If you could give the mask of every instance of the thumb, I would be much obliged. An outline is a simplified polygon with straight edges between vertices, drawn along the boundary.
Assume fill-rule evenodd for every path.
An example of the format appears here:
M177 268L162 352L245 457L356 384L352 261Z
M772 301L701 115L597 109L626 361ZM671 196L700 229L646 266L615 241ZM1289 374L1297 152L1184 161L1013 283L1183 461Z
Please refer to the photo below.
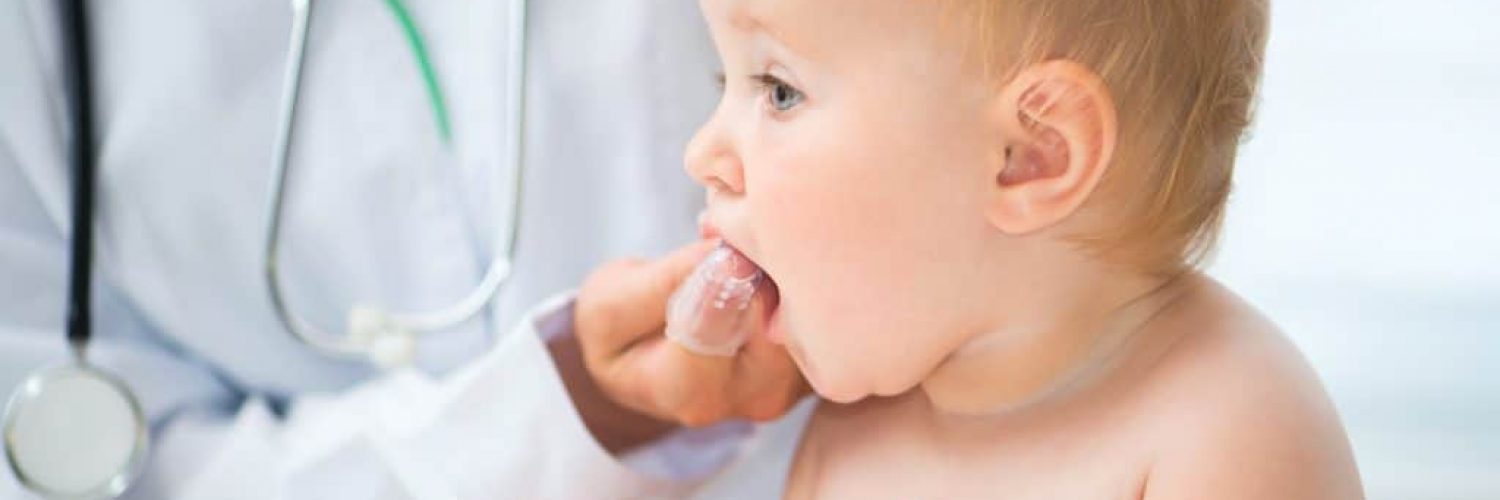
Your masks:
M664 257L645 266L642 271L642 303L660 304L660 309L664 318L666 302L695 269L713 250L717 244L717 240L700 240L676 250ZM646 301L646 296L652 300Z
M593 302L587 306L591 338L585 339L586 349L606 359L618 357L637 343L659 335L664 327L668 299L675 290L715 246L711 241L699 241L684 246L655 261L621 261L608 266L591 277L580 292L579 300Z

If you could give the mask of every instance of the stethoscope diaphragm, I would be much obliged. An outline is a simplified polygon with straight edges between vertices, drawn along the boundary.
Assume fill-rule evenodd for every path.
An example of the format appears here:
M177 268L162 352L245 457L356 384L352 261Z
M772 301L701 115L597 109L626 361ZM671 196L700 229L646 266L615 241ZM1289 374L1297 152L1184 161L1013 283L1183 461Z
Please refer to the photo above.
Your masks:
M120 380L83 363L71 363L38 371L24 381L7 404L4 419L4 441L7 461L14 475L26 488L50 498L85 499L112 498L122 494L139 471L147 455L148 425L140 406Z

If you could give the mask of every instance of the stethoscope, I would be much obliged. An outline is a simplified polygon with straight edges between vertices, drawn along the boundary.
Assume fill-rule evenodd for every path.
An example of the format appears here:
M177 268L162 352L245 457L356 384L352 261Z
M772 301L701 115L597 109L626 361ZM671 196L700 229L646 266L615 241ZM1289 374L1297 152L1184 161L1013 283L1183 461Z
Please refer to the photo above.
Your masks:
M339 336L322 331L291 310L283 292L278 269L278 249L283 216L284 194L301 91L307 37L312 11L310 0L293 0L294 15L289 60L285 76L278 135L273 160L264 253L264 271L273 308L286 329L299 341L315 351L339 358L368 360L381 367L396 367L408 364L415 353L415 335L450 329L478 315L497 294L501 285L512 273L522 207L527 29L527 0L512 0L508 95L510 131L508 163L512 173L510 221L496 231L509 234L503 246L498 245L488 269L478 285L459 301L441 309L418 313L396 313L372 306L355 306L348 312L345 335ZM436 78L420 36L400 0L386 0L387 4L401 21L406 37L422 72L440 132L446 141L448 135L447 110Z
M96 161L94 148L89 45L85 0L68 0L62 4L63 30L72 79L68 82L74 137L71 161L75 176L66 338L74 357L69 363L42 369L30 375L8 401L4 417L4 444L8 465L22 486L43 497L63 499L115 498L124 492L138 475L146 460L150 430L140 405L123 381L88 363L85 352L91 337L90 306ZM317 351L337 356L368 359L384 366L400 365L412 357L415 332L430 332L454 327L482 311L511 272L520 216L525 76L526 0L513 0L509 100L511 107L512 214L507 243L498 250L480 284L459 302L440 310L419 314L392 314L364 306L351 311L350 335L340 338L323 334L289 309L281 293L276 261L286 174L299 96L311 10L310 0L293 0L293 30L273 167L265 251L265 270L274 311L294 337ZM386 0L406 34L419 61L445 140L449 129L440 93L420 36L400 0Z
M88 31L84 0L61 2L64 40L68 52L73 133L72 167L74 172L71 252L66 337L74 355L71 362L37 371L24 380L6 405L4 435L7 462L22 486L46 498L111 498L123 493L142 466L147 453L149 428L140 406L122 381L87 362L86 351L91 337L90 298L95 167Z

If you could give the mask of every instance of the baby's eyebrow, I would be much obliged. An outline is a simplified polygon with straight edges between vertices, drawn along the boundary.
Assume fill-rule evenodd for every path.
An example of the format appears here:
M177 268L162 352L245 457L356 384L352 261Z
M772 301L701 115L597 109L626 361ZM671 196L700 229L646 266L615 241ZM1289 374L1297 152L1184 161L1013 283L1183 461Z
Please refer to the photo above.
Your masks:
M762 32L767 31L764 21L743 8L736 8L731 12L730 19L730 26L736 29L749 33Z
M765 16L761 16L743 7L736 7L729 14L729 26L749 37L762 36L786 52L795 53L791 44L785 37L781 29L769 22Z

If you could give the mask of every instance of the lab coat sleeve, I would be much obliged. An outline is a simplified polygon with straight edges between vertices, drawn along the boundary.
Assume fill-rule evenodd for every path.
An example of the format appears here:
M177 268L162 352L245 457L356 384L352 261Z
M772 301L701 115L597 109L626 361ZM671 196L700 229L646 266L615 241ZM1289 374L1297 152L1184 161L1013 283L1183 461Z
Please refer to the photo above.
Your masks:
M747 420L732 420L720 424L697 428L681 428L652 443L642 446L620 458L632 469L649 476L687 483L699 481L724 469L740 452L756 433L757 427ZM557 300L561 307L545 308L534 324L544 342L550 343L574 336L573 307L576 302L570 294Z
M599 446L580 420L552 362L534 316L477 361L444 378L436 380L416 371L399 371L339 396L299 398L284 421L278 421L262 404L247 404L193 479L173 493L178 498L401 498L424 499L514 498L655 498L685 496L714 470L699 470L688 479L663 477L622 462ZM642 452L637 456L690 457L683 450L704 450L704 440L721 442L706 447L730 450L748 434L729 432L703 437L674 437L657 444L659 452ZM544 312L567 311L566 297L539 307Z

